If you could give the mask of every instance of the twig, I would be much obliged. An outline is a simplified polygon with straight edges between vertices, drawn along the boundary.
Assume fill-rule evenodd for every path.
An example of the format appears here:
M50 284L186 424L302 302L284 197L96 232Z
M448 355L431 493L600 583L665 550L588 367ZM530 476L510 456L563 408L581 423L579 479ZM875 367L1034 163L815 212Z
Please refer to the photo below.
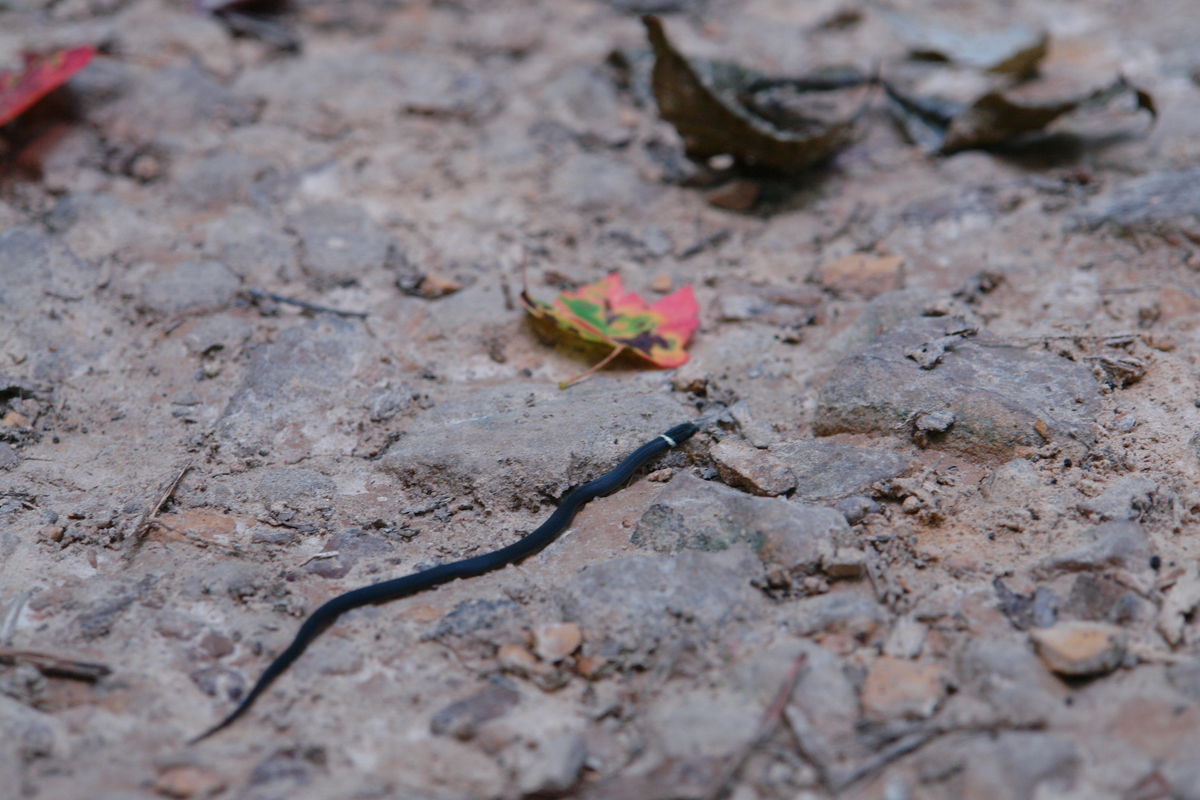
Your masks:
M32 594L32 590L26 590L16 596L6 611L3 620L0 624L0 647L10 645L15 627L25 603Z
M1027 335L1023 336L1007 336L992 340L974 340L977 345L998 347L1013 346L1015 342L1019 342L1029 344L1047 340L1088 340L1097 341L1135 339L1138 334L1124 331L1115 331L1108 333L1089 334L1083 333L1057 334Z
M790 698L794 691L807 658L807 652L801 652L794 661L771 705L765 712L754 737L746 743L736 755L732 757L714 784L710 792L705 796L705 800L717 800L726 792L752 752L768 740L777 728Z
M587 370L569 379L559 382L558 386L560 389L565 389L602 369L620 354L626 350L625 345L618 345L601 361Z
M155 518L174 493L184 476L192 467L194 462L189 460L177 474L164 491L153 508L139 524L132 535L133 543L128 552L127 559L132 557L148 532L151 525L156 523Z
M681 260L685 260L699 254L707 248L716 246L722 243L732 235L732 229L725 228L708 235L699 240L679 253L678 258Z
M13 664L22 663L30 663L47 676L68 678L89 682L93 682L110 674L111 670L107 665L91 662L78 661L46 653L7 647L0 647L0 662Z
M292 305L303 309L320 313L329 313L345 317L364 318L368 316L367 312L346 311L332 308L258 289L249 289L245 292L256 305L263 300L271 300L275 302Z

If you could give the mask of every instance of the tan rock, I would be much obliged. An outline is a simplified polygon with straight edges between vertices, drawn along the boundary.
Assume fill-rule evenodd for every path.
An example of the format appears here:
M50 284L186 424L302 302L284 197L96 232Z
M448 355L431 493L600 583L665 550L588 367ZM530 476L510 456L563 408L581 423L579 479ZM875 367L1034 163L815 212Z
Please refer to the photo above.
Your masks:
M723 480L727 483L760 495L775 496L785 493L796 486L796 476L784 462L769 452L755 448L745 443L729 440L725 440L713 446L710 453Z
M570 622L566 623L549 623L537 625L533 630L534 642L534 652L541 660L551 663L557 663L573 653L580 645L582 641L582 634L577 624Z
M705 198L710 205L733 211L746 211L753 207L760 194L760 188L755 182L744 179L732 181L709 191L705 194Z
M1194 568L1178 578L1167 594L1161 608L1156 627L1165 640L1174 648L1184 641L1184 631L1188 618L1200 604L1200 571Z
M863 686L861 698L864 713L880 721L897 718L924 718L931 715L946 692L947 687L942 669L936 664L919 662L882 655L872 665Z
M178 764L166 767L162 770L154 788L161 794L174 798L205 798L213 796L226 788L227 782L225 778L211 771L198 766Z
M26 416L14 410L9 410L0 421L0 426L9 427L25 428L29 426L29 418Z
M820 282L824 288L840 294L856 294L869 299L885 292L900 288L902 281L902 271L903 259L897 256L886 256L880 257L862 253L854 253L821 266L818 272Z
M1061 675L1074 676L1095 675L1110 672L1122 663L1126 650L1126 633L1120 627L1104 623L1083 621L1067 621L1047 628L1030 631L1030 637L1040 658L1051 671Z
M866 553L856 548L838 548L833 554L825 557L822 562L822 570L828 577L836 579L861 577L866 572L867 558Z

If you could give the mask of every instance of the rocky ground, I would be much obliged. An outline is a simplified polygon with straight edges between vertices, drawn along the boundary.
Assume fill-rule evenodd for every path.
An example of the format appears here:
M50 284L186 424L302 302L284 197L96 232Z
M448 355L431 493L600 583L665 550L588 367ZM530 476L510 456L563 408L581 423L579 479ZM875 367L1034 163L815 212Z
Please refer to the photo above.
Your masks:
M879 6L853 0L709 2L302 1L250 37L178 0L8 0L0 6L0 64L17 64L19 51L91 42L104 50L44 115L8 128L0 212L0 796L50 798L709 798L748 800L843 798L1200 798L1200 390L1200 170L1200 24L1193 3L1018 2L941 4L936 19L1048 29L1047 73L1125 78L1154 95L1159 121L1105 111L1066 120L1043 139L1003 151L927 156L900 134L876 96L856 141L816 171L791 179L727 175L687 161L678 135L606 59L615 48L646 49L638 10L659 10L681 50L789 75L844 62L868 69L905 60L909 47ZM194 747L185 742L223 716L317 605L339 592L508 544L540 523L567 489L606 471L642 441L703 412L717 422L625 490L587 506L565 538L519 566L344 617L231 728ZM689 364L671 372L625 362L563 392L555 386L596 356L537 336L516 301L523 268L539 298L616 272L647 298L691 283L702 308ZM267 298L264 291L366 316L315 312Z

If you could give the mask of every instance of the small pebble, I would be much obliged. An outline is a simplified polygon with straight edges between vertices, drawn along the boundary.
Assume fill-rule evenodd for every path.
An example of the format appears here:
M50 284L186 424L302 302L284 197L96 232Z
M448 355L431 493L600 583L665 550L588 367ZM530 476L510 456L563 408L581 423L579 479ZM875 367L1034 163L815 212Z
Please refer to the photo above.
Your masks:
M1030 632L1030 637L1039 656L1048 669L1057 674L1068 676L1084 676L1108 673L1121 664L1126 652L1126 633L1119 627L1105 623L1081 621L1068 621Z

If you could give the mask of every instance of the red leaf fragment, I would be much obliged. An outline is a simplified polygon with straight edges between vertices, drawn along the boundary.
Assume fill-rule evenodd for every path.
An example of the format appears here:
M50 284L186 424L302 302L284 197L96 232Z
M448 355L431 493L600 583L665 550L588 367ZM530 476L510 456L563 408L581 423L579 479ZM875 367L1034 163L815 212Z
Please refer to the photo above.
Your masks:
M96 52L92 46L81 46L54 52L44 56L27 53L23 55L24 65L22 71L8 70L0 72L0 126L15 119L51 91L64 83L87 65Z

